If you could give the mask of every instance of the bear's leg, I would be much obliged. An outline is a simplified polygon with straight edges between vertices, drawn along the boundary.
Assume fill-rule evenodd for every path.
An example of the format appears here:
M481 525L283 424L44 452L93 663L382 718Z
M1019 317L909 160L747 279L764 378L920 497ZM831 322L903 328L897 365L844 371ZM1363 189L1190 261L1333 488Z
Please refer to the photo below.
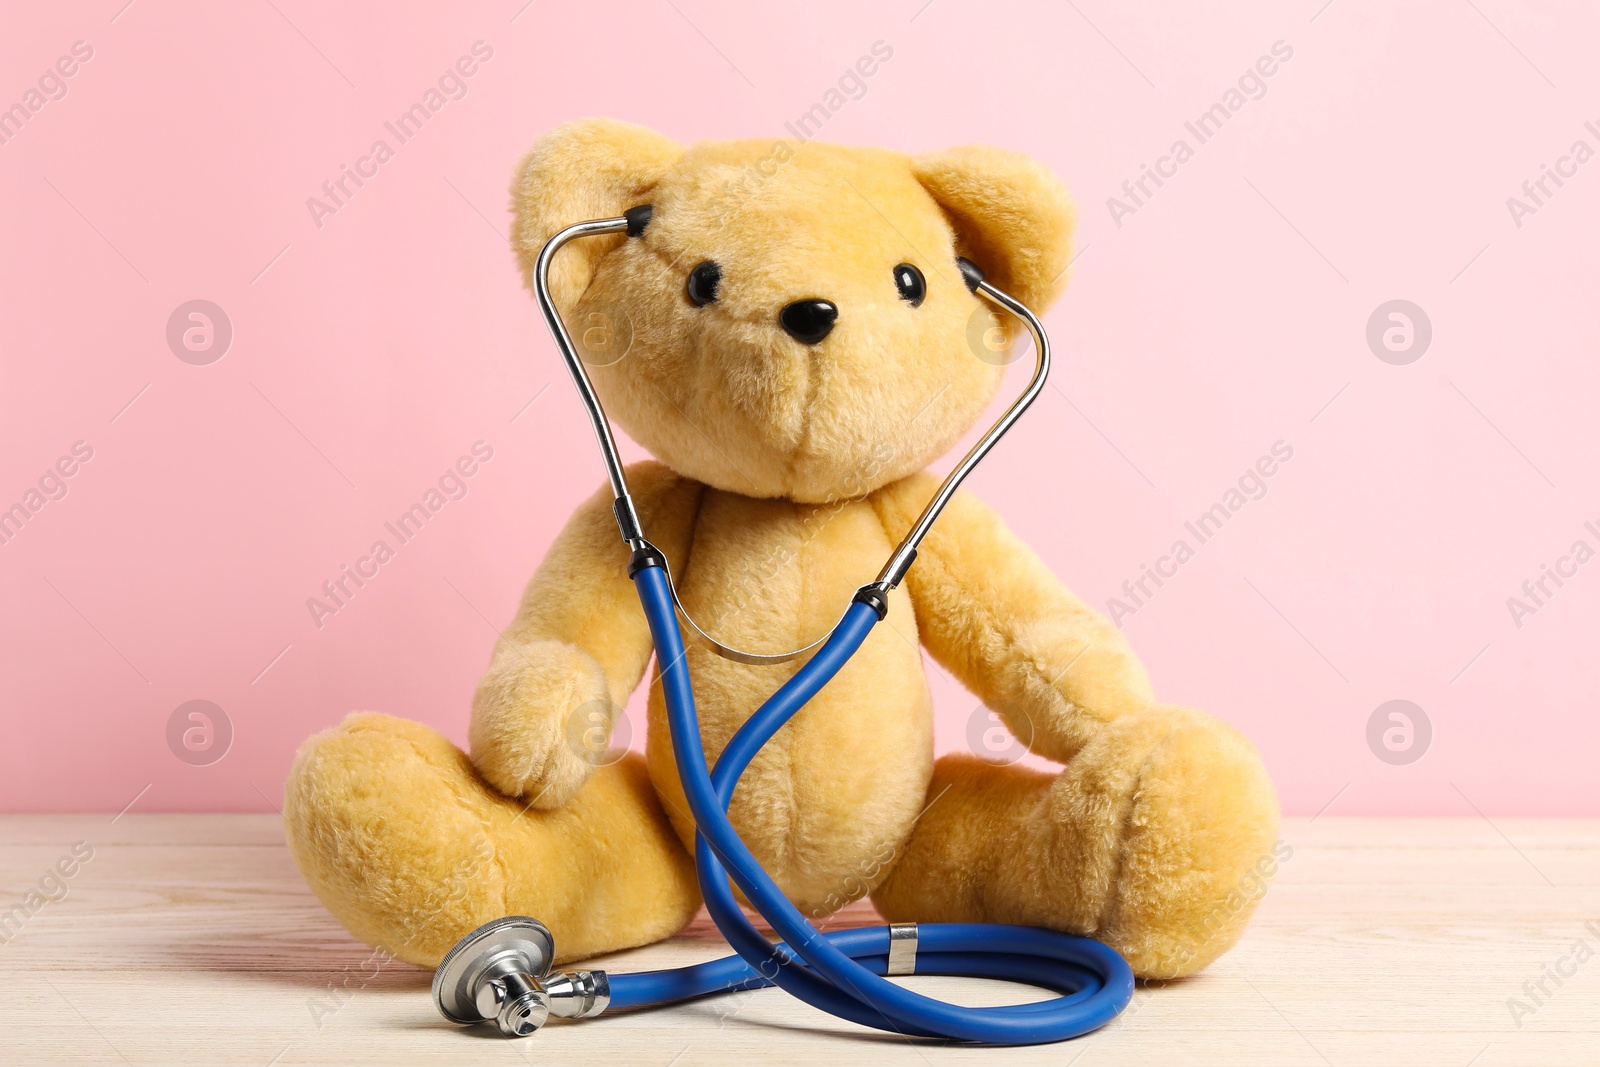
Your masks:
M1101 939L1122 953L1139 977L1172 978L1197 972L1234 944L1282 858L1276 841L1277 805L1263 766L1248 740L1221 721L1190 709L1156 705L1106 722L1058 775L951 755L938 760L926 810L873 901L891 922L998 922L1047 927Z
M361 712L307 741L298 755L286 786L285 820L289 845L306 881L329 910L358 938L408 962L434 967L459 937L484 922L509 914L532 915L552 929L560 960L571 960L660 940L687 925L700 904L691 862L660 807L641 758L634 754L598 770L564 807L543 811L496 792L479 777L464 754L429 727L384 715Z

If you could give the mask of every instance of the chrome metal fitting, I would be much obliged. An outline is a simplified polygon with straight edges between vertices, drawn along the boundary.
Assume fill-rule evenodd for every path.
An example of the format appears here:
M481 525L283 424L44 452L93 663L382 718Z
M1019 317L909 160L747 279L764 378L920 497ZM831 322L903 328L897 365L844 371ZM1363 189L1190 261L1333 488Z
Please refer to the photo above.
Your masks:
M550 1013L559 1017L577 1019L589 1018L604 1012L610 1003L609 979L605 971L581 971L552 973L542 980L548 998Z
M919 933L917 924L913 923L890 924L887 928L889 940L886 975L891 976L909 975L916 973L916 961L919 942Z
M537 1031L551 1015L564 1018L588 1018L603 1012L610 1004L609 981L604 971L551 972L554 950L553 936L540 921L524 916L508 916L480 926L461 939L443 958L433 978L432 995L437 1008L451 1022L468 1025L492 1019L505 1037L525 1037Z
M549 997L538 979L520 970L487 979L479 983L475 991L475 1007L483 1019L493 1018L501 1032L507 1036L518 1037L530 1035L545 1023L550 1013Z

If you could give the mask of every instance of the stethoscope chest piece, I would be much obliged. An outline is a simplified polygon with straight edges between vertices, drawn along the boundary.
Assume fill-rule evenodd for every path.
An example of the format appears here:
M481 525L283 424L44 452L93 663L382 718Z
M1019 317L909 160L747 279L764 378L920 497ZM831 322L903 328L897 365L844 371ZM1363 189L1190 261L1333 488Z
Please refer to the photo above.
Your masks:
M507 1036L525 1036L543 1025L549 1013L548 999L537 980L546 974L554 957L554 938L540 921L522 916L507 916L478 927L454 946L436 970L432 985L433 1000L446 1019L459 1024L470 1024L493 1018Z
M555 953L553 934L539 920L524 916L508 916L484 924L463 937L444 958L435 972L431 991L436 1006L446 1019L465 1026L492 1019L503 1034L512 1037L529 1036L541 1027L551 1014L580 1019L599 1013L609 1005L609 986L603 970L551 974Z

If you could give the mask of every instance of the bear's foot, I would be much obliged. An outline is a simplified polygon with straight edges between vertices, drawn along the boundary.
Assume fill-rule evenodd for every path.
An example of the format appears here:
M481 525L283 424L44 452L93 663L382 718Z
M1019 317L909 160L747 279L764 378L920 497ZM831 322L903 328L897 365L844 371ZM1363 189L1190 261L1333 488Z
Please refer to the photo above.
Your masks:
M375 713L359 713L305 742L286 784L285 821L290 848L308 885L354 936L401 959L434 967L457 939L476 926L509 913L542 919L555 936L559 960L572 960L660 940L686 926L700 905L692 864L661 810L642 759L634 753L597 771L564 807L543 811L498 793L477 774L464 754L427 726Z
M1156 706L1112 719L1057 775L958 756L939 759L924 812L889 876L872 898L889 921L1001 922L1045 927L1098 938L1120 951L1140 978L1173 978L1197 972L1235 943L1282 857L1276 844L1277 804L1264 768L1249 741L1221 721L1190 709Z

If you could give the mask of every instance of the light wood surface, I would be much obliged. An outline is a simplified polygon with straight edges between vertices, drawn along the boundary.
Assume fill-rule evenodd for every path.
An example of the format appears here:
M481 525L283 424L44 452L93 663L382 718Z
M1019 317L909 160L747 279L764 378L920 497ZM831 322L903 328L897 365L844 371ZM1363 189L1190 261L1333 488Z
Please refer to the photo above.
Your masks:
M978 1049L907 1042L837 1022L772 989L578 1023L553 1023L528 1040L506 1042L485 1029L458 1030L437 1017L428 996L429 972L377 959L333 922L304 887L287 852L276 816L0 816L0 915L43 886L57 898L0 932L0 1064L43 1064L551 1063L710 1064L822 1063L1265 1064L1600 1065L1600 821L1287 819L1283 838L1294 848L1240 945L1199 978L1140 990L1123 1019L1080 1041L1031 1049ZM601 961L619 972L712 958L727 951L704 918L678 939ZM975 1005L1035 996L1031 990L963 980L912 979L922 990ZM45 877L81 841L94 852L59 889ZM857 906L834 922L870 922L870 910ZM1532 1010L1513 1018L1512 997Z

